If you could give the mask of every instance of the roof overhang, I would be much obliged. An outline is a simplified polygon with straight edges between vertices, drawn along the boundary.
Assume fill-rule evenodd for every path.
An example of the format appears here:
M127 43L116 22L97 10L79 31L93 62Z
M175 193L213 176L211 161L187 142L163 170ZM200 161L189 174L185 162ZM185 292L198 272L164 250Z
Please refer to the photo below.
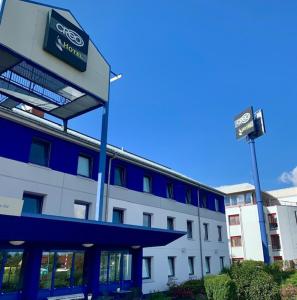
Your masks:
M61 119L67 120L102 106L108 101L109 91L110 69L109 65L91 40L87 39L84 44L88 46L85 54L80 51L79 47L71 42L71 36L64 34L71 26L79 32L81 36L87 35L73 16L69 11L40 4L28 1L11 0L3 2L0 9L0 104L10 109L23 103ZM51 47L57 51L56 55L46 50L45 44L47 40L50 18L53 13L59 16L62 24L58 23L60 31L49 42ZM76 59L82 56L86 64L85 71L80 70L67 63L67 59ZM57 39L64 42L58 51ZM65 29L63 34L62 27Z
M123 247L127 248L135 246L146 247L164 246L185 235L185 232L177 231L173 231L129 225L118 225L110 223L59 217L42 215L11 216L7 215L0 215L0 228L5 228L0 235L0 244L6 244L10 241L25 241L25 243L42 245L44 247L79 247L83 244L90 243L102 247Z

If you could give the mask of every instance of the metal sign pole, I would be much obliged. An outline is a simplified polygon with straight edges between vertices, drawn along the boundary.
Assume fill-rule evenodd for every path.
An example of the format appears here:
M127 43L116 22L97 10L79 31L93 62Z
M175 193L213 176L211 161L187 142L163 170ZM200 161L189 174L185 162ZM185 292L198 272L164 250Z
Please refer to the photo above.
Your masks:
M270 263L270 259L268 245L267 233L266 228L265 221L265 217L262 198L260 184L258 169L257 162L255 144L255 140L247 135L247 142L249 143L252 161L252 168L254 180L256 196L256 200L258 212L260 230L264 260L265 265Z

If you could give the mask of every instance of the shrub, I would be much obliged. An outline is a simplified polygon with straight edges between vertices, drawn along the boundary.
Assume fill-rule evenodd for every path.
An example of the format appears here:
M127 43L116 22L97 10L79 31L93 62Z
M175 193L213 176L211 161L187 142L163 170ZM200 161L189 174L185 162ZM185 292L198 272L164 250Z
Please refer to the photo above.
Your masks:
M208 298L208 300L231 300L236 299L236 286L233 280L232 281L228 274L221 274L223 275L209 276L204 279L206 293Z
M166 296L167 295L161 292L156 292L158 293L154 293L150 295L149 295L148 299L151 300L169 300L170 298Z
M289 284L294 286L297 287L297 272L291 273L293 272L291 272L286 279L284 283L284 285L288 285Z
M279 300L280 298L280 293L279 288L276 282L274 282L273 277L267 273L261 270L257 272L256 272L254 277L251 281L250 286L247 292L248 296L246 299L253 300L259 299L260 300Z
M174 285L170 286L168 293L173 299L195 299L193 291L189 287L181 285Z
M183 283L182 286L189 288L195 296L199 295L200 294L205 294L204 282L203 279L199 279L201 280L190 280Z

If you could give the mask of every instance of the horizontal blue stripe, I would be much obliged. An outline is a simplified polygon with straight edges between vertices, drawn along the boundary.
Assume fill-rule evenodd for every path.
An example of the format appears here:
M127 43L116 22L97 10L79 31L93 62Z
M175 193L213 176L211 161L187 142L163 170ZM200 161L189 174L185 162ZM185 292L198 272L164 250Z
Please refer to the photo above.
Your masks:
M91 174L92 179L97 180L98 176L99 154L95 151L79 145L25 126L0 117L0 126L1 130L0 135L1 143L0 152L0 156L22 162L28 163L29 159L30 149L33 138L38 138L50 142L51 146L50 160L49 167L54 170L73 175L77 175L77 171L78 155L83 154L92 157L93 162L93 166ZM166 198L166 186L168 182L173 183L174 191L174 199L179 202L185 203L186 192L190 187L192 195L192 204L198 206L198 188L194 186L170 177L155 171L153 171L126 161L121 160L117 158L112 161L111 172L111 184L114 185L114 170L116 166L124 167L126 171L126 188L139 192L143 192L143 176L148 174L152 179L152 194L161 197ZM203 196L207 198L207 209L215 211L215 199L219 199L219 211L225 214L224 199L222 195L204 189L200 189L200 204L201 208ZM109 156L105 167L108 169L109 163ZM105 181L107 184L108 171L107 169Z

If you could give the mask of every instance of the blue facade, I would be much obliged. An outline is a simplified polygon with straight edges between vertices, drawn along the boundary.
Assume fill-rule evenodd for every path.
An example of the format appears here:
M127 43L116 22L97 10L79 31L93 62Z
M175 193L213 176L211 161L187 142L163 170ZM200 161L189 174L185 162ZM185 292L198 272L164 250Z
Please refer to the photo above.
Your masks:
M97 152L85 147L75 144L42 132L2 118L0 118L0 125L1 131L0 135L1 141L0 156L22 162L28 163L32 139L36 138L50 142L50 156L49 167L54 170L73 175L77 175L77 170L78 156L82 154L92 158L92 163L91 178L97 181L98 175L99 155ZM126 179L125 187L134 191L143 192L143 175L151 176L152 182L152 194L161 197L166 198L166 186L169 182L173 184L173 199L179 202L185 203L186 191L191 188L192 199L191 203L196 206L198 205L198 187L170 177L160 173L118 158L112 160L111 171L111 178L110 183L114 185L114 170L116 166L120 166L125 169ZM203 207L201 199L206 197L207 209L215 211L215 199L219 200L219 211L225 214L224 197L221 195L202 188L200 188L200 206ZM106 170L105 181L107 184L108 170ZM106 169L109 167L109 156L106 163Z

